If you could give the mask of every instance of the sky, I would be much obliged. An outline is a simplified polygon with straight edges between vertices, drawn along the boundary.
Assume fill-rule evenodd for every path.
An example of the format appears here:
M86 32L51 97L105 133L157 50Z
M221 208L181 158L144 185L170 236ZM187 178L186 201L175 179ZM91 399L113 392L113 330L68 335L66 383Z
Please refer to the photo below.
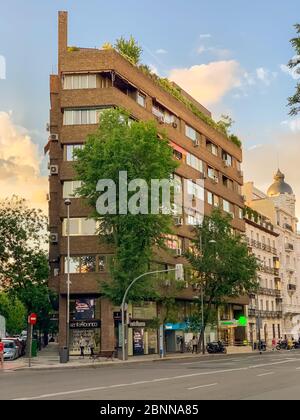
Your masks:
M101 47L105 41L113 43L118 37L133 35L143 48L142 62L151 66L159 75L168 77L177 82L212 112L217 120L221 114L229 114L235 122L233 130L243 141L245 181L254 181L257 187L265 191L272 182L272 177L278 166L286 175L286 180L293 188L298 200L297 213L300 219L300 166L298 157L300 134L300 117L288 117L287 97L293 94L297 82L296 75L288 71L286 64L295 54L289 42L295 34L294 24L300 22L299 9L299 0L270 0L245 2L240 0L188 0L184 2L177 0L152 1L138 0L117 0L110 2L99 0L42 0L0 0L0 197L18 194L28 199L32 205L46 208L47 178L47 158L43 156L43 148L47 141L46 123L49 119L49 74L57 71L57 10L69 10L69 45L88 47Z

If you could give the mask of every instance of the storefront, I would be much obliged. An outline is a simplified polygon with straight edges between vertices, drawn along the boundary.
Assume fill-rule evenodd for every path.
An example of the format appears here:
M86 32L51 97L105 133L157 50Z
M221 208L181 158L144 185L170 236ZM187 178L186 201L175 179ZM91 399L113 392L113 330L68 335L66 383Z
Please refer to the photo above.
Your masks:
M91 346L94 347L94 351L96 352L100 350L101 325L100 316L100 298L82 297L71 299L70 304L70 355L80 355L80 342L83 338L84 346L84 353L89 356Z
M154 302L145 302L139 305L128 305L128 312L129 325L128 332L128 356L134 356L152 354L158 354L158 332L157 327L153 325L153 320L157 319L157 304Z

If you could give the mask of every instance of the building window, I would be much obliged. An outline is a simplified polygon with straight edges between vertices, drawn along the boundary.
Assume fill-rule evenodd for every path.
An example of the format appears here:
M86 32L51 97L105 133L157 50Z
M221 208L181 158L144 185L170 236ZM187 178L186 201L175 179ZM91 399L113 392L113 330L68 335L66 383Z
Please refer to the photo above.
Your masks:
M243 209L239 207L238 213L239 215L239 219L243 220L244 216L244 214ZM251 232L252 234L254 233L252 232Z
M137 94L137 103L141 106L145 108L146 106L146 99L145 95L144 95L139 92Z
M187 155L187 159L186 161L187 165L188 165L199 171L203 173L203 164L202 160L199 159L195 156L189 153Z
M80 75L65 75L63 79L63 87L65 90L74 89L81 89L96 88L96 74L82 74Z
M209 141L207 141L206 146L209 151L215 156L218 156L218 147L213 143Z
M204 201L204 188L201 186L195 183L190 180L187 180L187 193L190 195L194 196L199 199L203 201Z
M63 124L66 125L83 125L98 124L100 116L104 109L75 109L73 110L67 109L65 110L64 111L63 120Z
M192 226L196 226L201 224L203 220L203 216L199 213L197 213L193 215L188 215L187 218L187 224Z
M82 182L80 181L66 181L64 182L63 183L63 197L64 199L71 198L77 198L79 197L77 193L76 195L76 190L82 186Z
M72 161L76 160L76 157L74 155L74 151L78 149L82 149L83 148L83 144L74 144L70 145L65 145L64 148L64 160L67 161Z
M70 274L90 273L95 272L96 272L96 257L94 256L78 256L74 257L70 257ZM66 256L64 260L65 264L65 273L68 273L68 260Z
M207 169L207 176L215 182L217 183L219 179L218 178L218 174L216 170L211 167L208 166Z
M225 166L231 167L232 165L232 157L231 155L224 151L222 151L222 159L224 162Z
M78 218L70 218L70 236L89 236L96 235L97 225L96 221L94 219ZM63 236L67 236L67 219L63 219Z
M223 199L223 210L226 212L230 213L230 203L226 200Z
M185 133L187 137L194 141L198 140L197 139L197 134L196 130L191 127L190 126L186 124L185 127Z
M177 249L183 249L183 239L175 235L167 235L165 241L165 243L168 249L176 250Z
M207 200L208 204L213 205L213 195L212 193L208 191L207 194Z

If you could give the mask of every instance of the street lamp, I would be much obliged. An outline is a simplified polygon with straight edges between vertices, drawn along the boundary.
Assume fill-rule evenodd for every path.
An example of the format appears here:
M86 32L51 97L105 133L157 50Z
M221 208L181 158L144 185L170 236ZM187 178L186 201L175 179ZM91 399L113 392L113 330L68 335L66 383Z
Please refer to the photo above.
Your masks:
M67 232L66 230L67 236L67 306L66 327L66 339L67 357L68 362L69 360L69 346L70 336L69 338L70 332L70 210L71 200L67 198L64 202L67 208Z
M125 313L126 299L129 292L133 285L140 279L148 275L156 274L161 273L166 273L174 271L177 273L177 278L179 279L183 274L183 265L181 264L177 264L175 269L158 270L144 273L133 280L127 288L124 294L121 307L122 317L122 359L123 361L127 360L127 348L128 350L127 343L127 333L125 337Z
M202 353L205 354L205 345L204 326L204 295L203 284L201 281L201 324L202 344L201 342L202 349ZM199 243L199 249L200 247L201 256L203 256L203 248L202 237L200 234ZM213 239L208 242L210 244L214 244L218 243Z

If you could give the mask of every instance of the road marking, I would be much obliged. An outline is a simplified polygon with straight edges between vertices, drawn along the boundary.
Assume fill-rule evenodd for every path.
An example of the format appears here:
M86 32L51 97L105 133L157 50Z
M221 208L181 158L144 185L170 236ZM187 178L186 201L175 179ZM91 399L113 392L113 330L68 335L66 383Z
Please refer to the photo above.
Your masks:
M210 384L198 386L190 388L186 388L189 390L192 390L202 388L212 387L218 385L218 383L212 383L214 384Z
M265 376L272 375L275 373L273 372L267 372L269 373L265 373L257 375L257 377L261 377Z
M88 392L92 392L132 386L138 385L142 382L144 384L148 384L166 381L171 381L179 379L183 379L195 377L206 376L224 373L236 372L268 366L290 363L300 361L295 359L288 359L281 362L265 364L255 365L247 367L229 369L215 370L213 371L196 373L171 377L158 378L156 379L146 381L136 382L124 384L116 384L114 385L80 389L69 391L65 391L49 394L47 394L30 397L16 398L12 400L33 400L42 399L61 396L66 395L78 394Z

